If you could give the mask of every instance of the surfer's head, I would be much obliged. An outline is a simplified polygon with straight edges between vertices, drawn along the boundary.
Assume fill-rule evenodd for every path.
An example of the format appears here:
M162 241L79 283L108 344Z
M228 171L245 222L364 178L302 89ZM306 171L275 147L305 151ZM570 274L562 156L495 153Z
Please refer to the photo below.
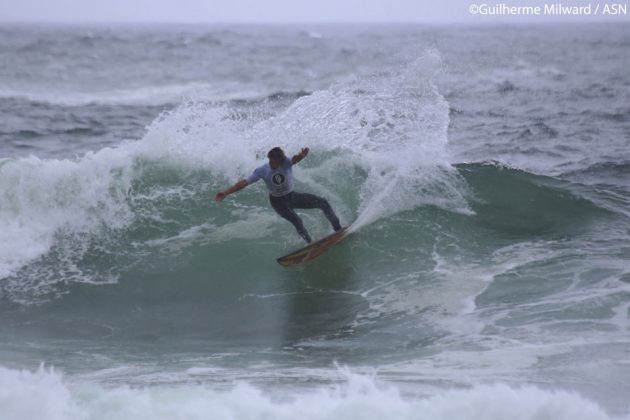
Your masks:
M274 169L280 166L284 160L285 158L285 154L282 148L278 147L275 147L268 151L267 158L268 156L270 166Z

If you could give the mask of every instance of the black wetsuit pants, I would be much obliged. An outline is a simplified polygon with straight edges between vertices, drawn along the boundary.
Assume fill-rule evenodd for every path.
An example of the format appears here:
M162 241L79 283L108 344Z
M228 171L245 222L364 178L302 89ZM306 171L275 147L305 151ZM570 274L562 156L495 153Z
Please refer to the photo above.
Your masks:
M307 243L311 243L311 238L304 226L302 220L293 209L307 209L318 208L322 210L335 231L339 231L341 226L338 218L326 199L306 193L291 192L287 194L279 197L269 196L272 207L280 216L291 222L296 229L298 233Z

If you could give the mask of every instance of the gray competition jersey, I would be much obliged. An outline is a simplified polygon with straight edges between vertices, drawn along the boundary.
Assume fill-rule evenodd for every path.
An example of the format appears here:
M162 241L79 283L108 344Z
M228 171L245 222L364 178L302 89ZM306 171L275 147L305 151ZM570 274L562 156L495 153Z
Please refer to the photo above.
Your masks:
M262 178L265 182L270 194L277 197L285 195L293 191L292 163L290 158L285 157L285 159L279 167L275 169L271 169L269 162L256 168L250 176L246 179L249 184L253 183Z

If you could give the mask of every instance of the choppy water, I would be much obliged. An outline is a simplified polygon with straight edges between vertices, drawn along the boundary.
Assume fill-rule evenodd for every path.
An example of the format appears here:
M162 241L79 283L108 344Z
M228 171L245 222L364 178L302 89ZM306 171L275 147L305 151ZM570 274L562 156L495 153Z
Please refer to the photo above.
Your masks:
M0 412L1 418L248 418L589 419L628 418L630 406L630 120L629 27L621 24L518 27L443 27L383 26L44 27L6 26L0 28ZM216 205L213 193L249 173L275 144L293 153L308 145L313 153L295 169L297 189L327 196L345 224L356 220L356 231L348 240L306 267L288 270L276 264L275 258L302 244L290 225L272 212L260 183ZM315 238L330 232L324 217L313 211L301 213Z

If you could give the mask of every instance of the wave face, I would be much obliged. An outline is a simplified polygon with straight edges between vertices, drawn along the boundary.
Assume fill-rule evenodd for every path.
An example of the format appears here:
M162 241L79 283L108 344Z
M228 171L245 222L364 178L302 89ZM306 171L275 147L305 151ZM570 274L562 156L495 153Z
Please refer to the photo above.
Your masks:
M107 83L84 71L92 62L80 53L59 60L58 65L80 64L81 86L64 85L63 94L54 91L55 83L0 86L0 110L10 116L1 130L5 155L0 161L0 365L0 406L11 407L14 417L76 418L105 410L110 418L127 418L135 407L150 419L181 414L193 418L208 412L238 418L311 416L378 418L502 418L517 411L524 418L606 418L627 415L630 278L630 196L625 91L585 82L591 63L572 55L541 65L505 58L494 68L464 46L496 38L496 29L463 29L447 33L405 28L307 31L247 28L134 32L63 30L54 36L47 30L0 31L0 44L15 60L40 59L65 43L118 60L143 46L124 83L112 68L95 70ZM292 154L309 145L312 154L295 168L296 190L326 196L344 223L353 223L353 235L308 266L287 270L274 259L303 244L291 225L272 212L263 183L255 184L216 205L213 194L249 174L277 144ZM201 56L225 59L206 78L193 74L166 82L151 72L157 56L175 68L203 69ZM625 45L626 34L611 29L616 38L601 52L603 80L628 76L609 50ZM540 33L527 28L506 34L545 63L552 59L537 49ZM321 212L299 211L314 238L332 232ZM546 34L564 46L611 33L597 25L591 34ZM417 49L430 35L441 41L440 48ZM28 411L33 397L50 396L38 411ZM242 75L247 56L259 72ZM43 361L63 370L35 369ZM547 106L526 102L540 94ZM239 412L236 406L246 399L252 403ZM220 84L223 76L237 82Z
M414 86L408 73L393 73L378 78L358 80L301 98L279 115L252 125L232 118L233 111L225 106L190 102L164 114L153 123L142 140L90 153L78 159L6 159L2 163L4 206L3 252L0 275L7 277L60 247L60 257L69 265L76 265L98 241L113 240L156 249L174 242L187 231L200 237L215 230L231 231L229 224L244 224L246 235L238 246L253 247L249 240L265 237L276 218L268 211L265 195L256 187L221 207L211 205L210 197L216 189L249 173L269 148L281 143L289 151L298 151L307 137L314 152L309 162L297 169L305 187L331 197L348 223L360 216L357 228L388 215L429 204L453 211L468 212L464 183L445 158L446 131L448 123L448 107L433 85L431 73L440 65L436 53L429 53L404 72L423 71L424 75L415 74ZM262 208L251 213L268 215L257 222L246 212L235 218L236 211L244 205ZM58 263L36 263L38 269L58 271L70 269ZM87 275L84 280L99 283L98 277ZM209 243L223 243L224 239L220 234L216 241L208 238ZM196 224L184 214L189 212L197 217ZM329 115L325 121L314 116ZM136 240L133 234L145 233Z

